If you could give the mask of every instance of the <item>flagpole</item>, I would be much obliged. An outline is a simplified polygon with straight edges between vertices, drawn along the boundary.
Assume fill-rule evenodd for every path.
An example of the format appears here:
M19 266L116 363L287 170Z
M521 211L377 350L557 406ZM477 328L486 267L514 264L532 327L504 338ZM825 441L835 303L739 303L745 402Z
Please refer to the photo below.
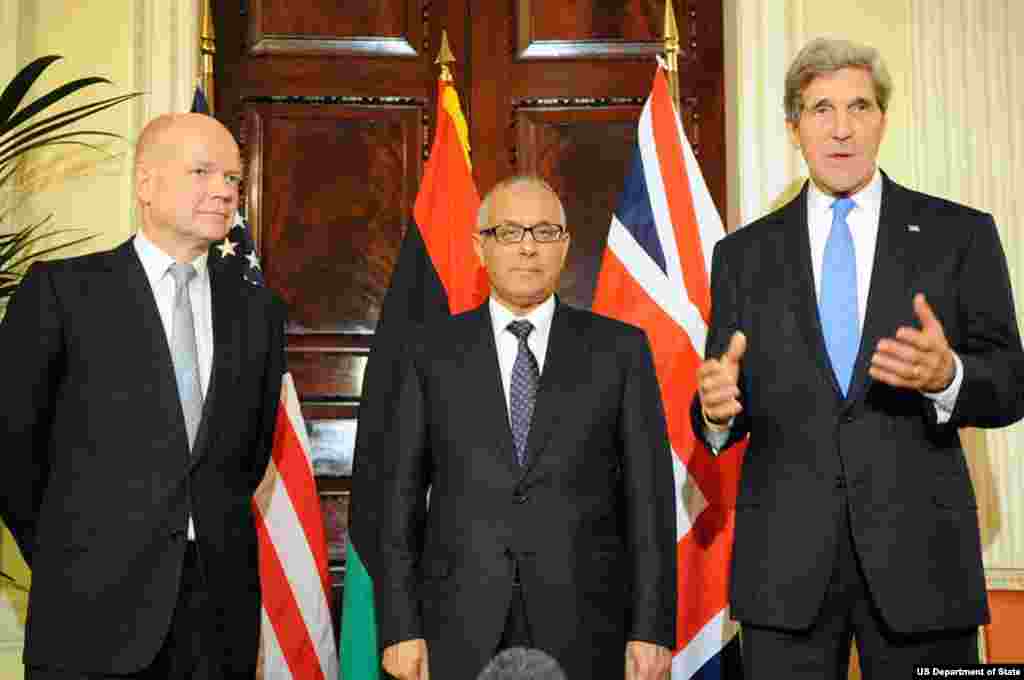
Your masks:
M456 61L450 48L447 36L447 32L443 28L442 33L442 40L438 55L435 60L435 64L440 64L441 68L440 79L446 82L454 82L449 65Z
M664 48L667 65L669 86L672 102L678 115L680 109L679 100L678 55L680 51L680 45L678 29L673 7L673 0L667 0L666 4L664 28Z
M216 50L216 42L214 25L211 6L211 0L202 0L202 8L199 43L200 63L199 78L203 92L206 98L209 110L209 115L215 116L214 71L214 57Z

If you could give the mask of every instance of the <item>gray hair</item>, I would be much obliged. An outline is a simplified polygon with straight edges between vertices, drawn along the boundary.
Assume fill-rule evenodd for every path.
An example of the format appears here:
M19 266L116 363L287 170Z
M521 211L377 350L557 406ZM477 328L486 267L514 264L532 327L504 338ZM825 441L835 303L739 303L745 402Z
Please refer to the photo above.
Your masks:
M522 185L532 186L546 191L554 197L559 207L561 225L566 226L566 217L564 207L558 195L548 182L539 176L530 174L517 174L504 179L495 184L487 193L482 201L478 210L477 221L477 229L483 229L494 225L488 224L490 208L493 196L505 189Z
M804 104L802 95L805 88L818 76L847 68L863 68L871 74L878 106L884 115L887 110L892 91L892 78L877 48L844 40L819 37L808 43L797 55L786 74L784 102L786 121L795 125L799 120Z
M556 660L541 650L532 648L512 647L501 652L490 661L477 677L477 680L567 680L564 672Z

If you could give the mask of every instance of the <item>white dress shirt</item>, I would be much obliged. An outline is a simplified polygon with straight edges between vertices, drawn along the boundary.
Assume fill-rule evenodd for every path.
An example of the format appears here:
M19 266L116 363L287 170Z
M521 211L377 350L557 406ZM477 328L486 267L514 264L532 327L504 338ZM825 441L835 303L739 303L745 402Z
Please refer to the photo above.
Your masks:
M194 319L200 386L204 399L210 379L213 353L213 340L210 281L207 266L207 255L203 254L191 262L198 274L189 281L188 290ZM153 293L167 342L167 347L171 346L175 284L169 270L175 259L161 250L140 230L135 236L133 243ZM188 529L188 539L195 540L194 524L190 515Z
M880 171L876 167L873 177L863 189L850 197L855 205L846 218L854 242L857 281L858 324L863 332L867 303L874 263L880 220L883 183ZM832 225L833 216L832 207L837 199L825 194L810 180L807 193L807 207L810 248L816 296L820 302L822 272L825 247ZM938 423L945 423L951 418L962 383L963 369L961 359L954 353L955 374L952 383L943 391L936 393L921 392L934 402ZM719 450L728 438L728 429L721 431L708 430L706 434L714 449ZM911 296L914 291L905 291L906 295ZM892 328L889 333L895 334L896 329Z
M555 309L555 299L553 295L524 316L517 316L492 297L489 300L489 309L491 316L504 394L508 413L511 419L510 396L511 375L518 350L518 339L507 328L508 324L516 320L526 320L533 324L534 329L527 338L527 344L537 360L539 371L543 371L550 332Z

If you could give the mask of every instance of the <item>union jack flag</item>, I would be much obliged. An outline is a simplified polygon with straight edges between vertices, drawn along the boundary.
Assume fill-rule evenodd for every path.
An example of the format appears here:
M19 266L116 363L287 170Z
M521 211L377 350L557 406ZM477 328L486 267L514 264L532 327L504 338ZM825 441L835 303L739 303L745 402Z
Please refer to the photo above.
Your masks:
M710 310L709 271L714 244L726 233L674 107L663 67L658 66L651 93L642 110L633 161L611 225L592 310L643 327L650 341L664 404L673 456L676 497L678 577L677 640L672 669L673 680L724 680L741 677L737 625L729 618L728 585L736 491L743 446L733 446L716 459L694 436L688 413L696 388L696 370L702 358Z

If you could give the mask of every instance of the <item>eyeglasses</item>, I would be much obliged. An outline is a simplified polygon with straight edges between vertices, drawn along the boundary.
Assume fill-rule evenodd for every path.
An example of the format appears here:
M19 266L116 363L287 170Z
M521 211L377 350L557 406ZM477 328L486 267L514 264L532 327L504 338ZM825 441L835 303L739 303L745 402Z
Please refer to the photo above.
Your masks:
M535 242L542 243L549 243L561 240L567 232L564 226L545 222L540 222L532 226L526 226L511 222L506 222L477 232L483 236L493 236L498 243L508 245L522 242L527 232L531 234Z

